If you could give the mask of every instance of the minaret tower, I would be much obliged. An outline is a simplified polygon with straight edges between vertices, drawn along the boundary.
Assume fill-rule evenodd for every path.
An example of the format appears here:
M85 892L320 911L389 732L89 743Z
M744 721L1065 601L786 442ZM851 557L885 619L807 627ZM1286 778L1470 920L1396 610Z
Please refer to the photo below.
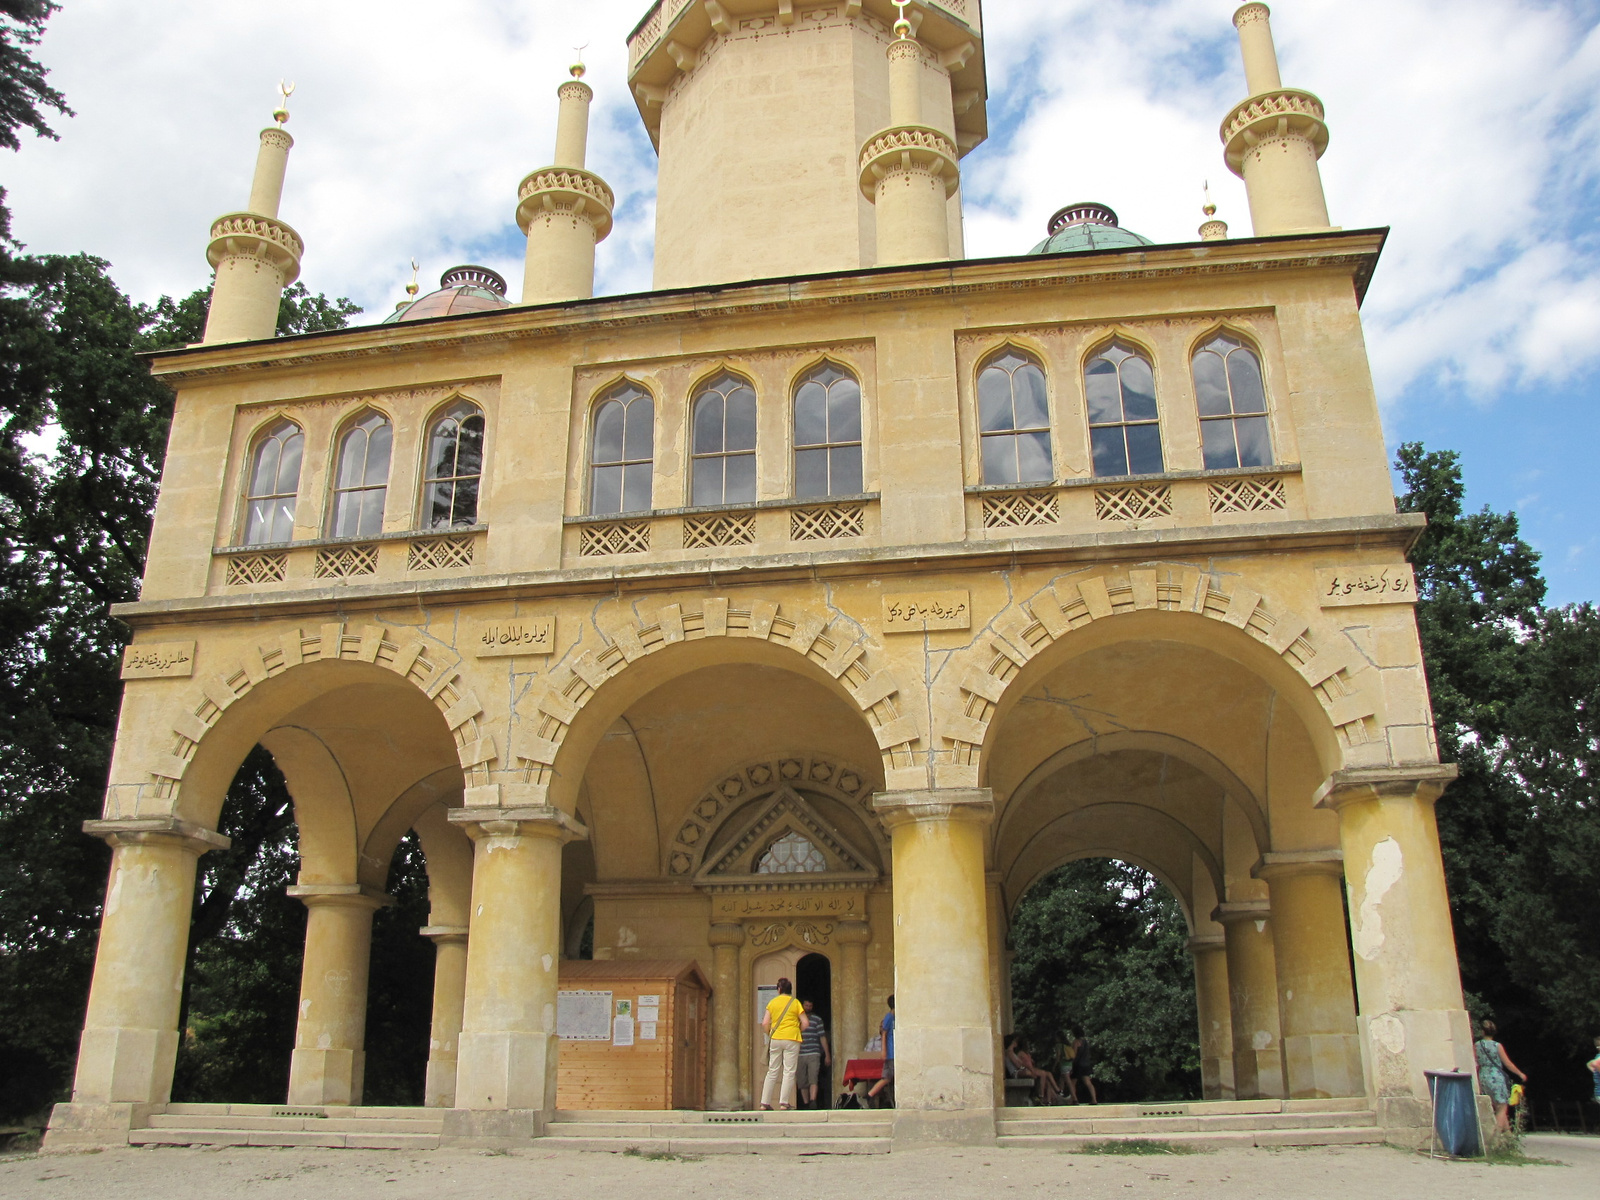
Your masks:
M1283 87L1270 26L1270 11L1264 3L1251 2L1238 9L1232 18L1238 31L1250 97L1235 107L1221 125L1227 167L1245 180L1254 232L1257 236L1323 231L1331 228L1317 162L1329 143L1322 102L1309 92Z
M895 38L887 48L890 82L890 126L867 139L860 152L860 186L863 194L875 205L877 264L886 265L943 260L950 257L947 201L959 187L958 149L955 141L936 128L922 123L922 75L927 54L912 34L912 26L904 14L909 0L895 0L899 15L894 27Z
M293 90L293 85L279 85L283 100L273 114L276 124L263 130L247 210L225 215L214 221L206 257L216 272L203 343L267 339L275 335L282 290L298 278L305 245L298 233L278 218L288 155L294 141L283 127L289 118L286 101Z
M516 221L527 237L522 304L535 304L588 298L593 295L596 245L610 233L615 202L613 191L600 177L584 169L592 88L580 81L585 69L581 62L571 68L572 79L557 89L560 103L554 164L530 173L520 184Z

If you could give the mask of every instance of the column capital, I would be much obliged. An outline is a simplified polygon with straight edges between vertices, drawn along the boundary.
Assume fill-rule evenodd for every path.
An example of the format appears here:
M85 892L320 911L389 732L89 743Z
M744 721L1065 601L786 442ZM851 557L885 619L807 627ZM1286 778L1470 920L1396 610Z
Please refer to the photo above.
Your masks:
M83 833L103 840L113 847L141 844L168 845L186 850L198 856L211 850L227 850L231 845L231 838L205 827L170 815L159 816L89 820L82 822Z
M420 936L432 940L436 945L451 944L465 944L468 938L469 930L467 926L430 925L419 928L418 932Z
M889 791L874 793L872 807L886 828L891 830L907 824L938 821L964 821L987 824L994 818L993 789L984 788L970 789L938 788L907 791Z
M1224 951L1226 942L1225 935L1217 934L1191 936L1187 941L1187 947L1193 956L1205 952Z
M516 837L549 838L564 843L588 838L588 830L584 825L555 806L549 804L518 807L470 807L449 809L449 822L464 827L465 832L475 841L484 837Z
M1337 877L1343 875L1343 853L1336 849L1266 853L1251 871L1252 877L1268 881L1284 877L1322 874Z
M1211 915L1212 921L1225 925L1247 921L1262 921L1270 919L1272 914L1270 902L1266 900L1224 902L1218 905Z
M1381 801L1387 799L1412 798L1425 803L1434 803L1458 774L1457 764L1429 764L1403 767L1352 768L1335 771L1318 789L1313 798L1315 806L1338 811L1346 805L1366 801Z
M1257 21L1267 21L1270 17L1270 9L1266 4L1253 1L1242 5L1234 14L1232 19L1236 29Z
M286 895L299 899L311 909L321 906L364 908L375 910L395 903L394 897L382 891L359 884L297 884L287 887Z
M866 920L848 920L839 922L833 935L835 941L840 944L847 945L864 945L871 940L871 928Z
M711 925L708 938L709 943L714 947L730 946L739 947L746 941L746 935L743 925L739 923L718 922Z

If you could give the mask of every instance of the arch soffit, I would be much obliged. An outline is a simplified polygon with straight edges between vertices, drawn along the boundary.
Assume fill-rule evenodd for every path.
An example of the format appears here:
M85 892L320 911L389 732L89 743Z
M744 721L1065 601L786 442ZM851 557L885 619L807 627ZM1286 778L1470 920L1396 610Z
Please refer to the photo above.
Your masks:
M462 772L458 766L450 765L419 779L397 797L373 826L362 844L359 865L363 883L380 888L385 886L390 862L400 841L429 808L437 804L458 808L462 798Z
M705 640L725 638L760 644L771 662L770 648L786 650L799 657L786 664L823 683L861 713L882 753L884 770L910 765L914 746L926 736L911 714L898 707L899 683L890 671L876 667L869 657L865 633L855 622L803 608L755 598L705 597L695 609L693 602L665 604L652 619L627 617L601 634L607 641L596 649L570 651L547 675L545 691L522 710L530 715L518 718L513 749L530 792L529 803L549 803L571 812L586 759L601 732L631 703L630 689L620 684L641 674L634 666L658 654L681 651Z
M1108 621L1126 622L1128 638L1149 630L1151 619L1202 619L1216 623L1226 636L1204 643L1214 651L1238 650L1235 661L1261 675L1267 654L1280 661L1281 693L1305 723L1326 774L1349 763L1386 761L1377 671L1358 659L1353 646L1336 634L1314 633L1305 617L1273 603L1240 579L1226 592L1214 576L1189 567L1154 566L1060 578L998 616L990 633L951 661L953 686L934 698L934 745L947 748L951 763L937 769L940 786L977 786L987 774L985 751L991 744L996 716L1013 706L1040 672L1038 660L1059 643L1068 654L1050 659L1052 667L1093 646L1071 635L1097 625L1115 641L1122 627L1100 625Z
M1009 900L1007 911L1008 924L1014 919L1016 907L1031 888L1047 873L1071 862L1095 858L1114 859L1144 869L1157 878L1176 897L1192 937L1195 930L1195 916L1192 910L1192 899L1179 889L1159 866L1121 848L1096 844L1077 847L1053 866L1034 875L1016 893L1015 898Z
M198 698L191 691L171 728L169 750L156 758L148 772L156 797L166 802L172 812L211 827L216 822L226 789L244 754L284 713L264 713L275 681L286 674L334 662L388 672L414 687L441 715L456 744L459 764L468 784L487 782L487 772L501 752L486 724L482 705L459 673L459 656L414 634L368 623L352 629L341 622L324 624L310 633L296 626L249 649L239 662L198 680ZM226 736L242 720L259 727L244 738ZM234 762L206 763L212 746ZM207 785L185 791L185 780L208 776ZM228 716L230 710L247 715L237 721Z
M1258 848L1262 853L1270 849L1270 835L1266 813L1259 797L1233 770L1209 751L1187 740L1165 733L1149 731L1121 731L1090 736L1055 753L1035 767L1011 793L995 826L994 845L999 847L1030 795L1055 774L1091 757L1122 751L1142 750L1171 757L1185 763L1210 779L1238 805L1250 823Z

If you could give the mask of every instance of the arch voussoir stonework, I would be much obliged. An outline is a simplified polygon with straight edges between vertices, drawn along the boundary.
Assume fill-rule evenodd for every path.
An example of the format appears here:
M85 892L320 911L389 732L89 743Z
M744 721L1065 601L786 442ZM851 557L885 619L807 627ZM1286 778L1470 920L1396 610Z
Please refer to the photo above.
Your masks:
M1015 677L1044 649L1097 621L1146 610L1194 614L1231 626L1253 637L1289 664L1316 696L1348 760L1360 747L1382 743L1380 694L1375 674L1345 642L1313 635L1309 621L1293 611L1268 606L1261 593L1240 580L1225 592L1212 576L1195 569L1147 568L1095 573L1058 580L1001 614L989 632L955 662L955 694L935 703L934 743L952 764L939 769L948 786L977 786L981 755L992 718Z
M152 764L149 772L159 796L177 804L184 775L202 741L227 710L264 682L307 664L333 661L364 662L385 668L417 688L441 713L455 740L459 760L469 786L483 777L500 755L493 734L485 727L483 706L459 674L460 661L445 648L429 645L422 637L398 634L379 624L364 624L353 629L340 622L323 624L309 634L298 626L285 631L278 640L255 645L238 664L198 680L201 697L186 707L173 724L171 748Z
M706 597L696 612L674 602L659 609L653 622L625 621L607 632L609 644L571 657L552 669L545 691L533 705L533 719L518 726L512 751L536 797L548 792L558 754L572 722L610 680L622 674L631 663L676 644L716 637L756 639L789 649L839 681L869 722L887 770L910 763L914 745L925 736L912 717L899 711L894 700L901 687L891 672L871 666L864 640L856 631L836 627L828 615L759 599L739 608L728 597Z

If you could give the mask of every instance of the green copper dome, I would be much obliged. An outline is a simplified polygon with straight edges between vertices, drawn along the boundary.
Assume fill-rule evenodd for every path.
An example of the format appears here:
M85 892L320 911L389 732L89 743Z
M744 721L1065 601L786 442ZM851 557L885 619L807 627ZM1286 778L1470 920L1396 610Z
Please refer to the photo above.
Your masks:
M1049 254L1066 252L1115 249L1152 244L1149 238L1119 227L1117 215L1109 207L1096 203L1077 203L1063 208L1053 215L1048 225L1048 238L1031 249L1030 254Z

